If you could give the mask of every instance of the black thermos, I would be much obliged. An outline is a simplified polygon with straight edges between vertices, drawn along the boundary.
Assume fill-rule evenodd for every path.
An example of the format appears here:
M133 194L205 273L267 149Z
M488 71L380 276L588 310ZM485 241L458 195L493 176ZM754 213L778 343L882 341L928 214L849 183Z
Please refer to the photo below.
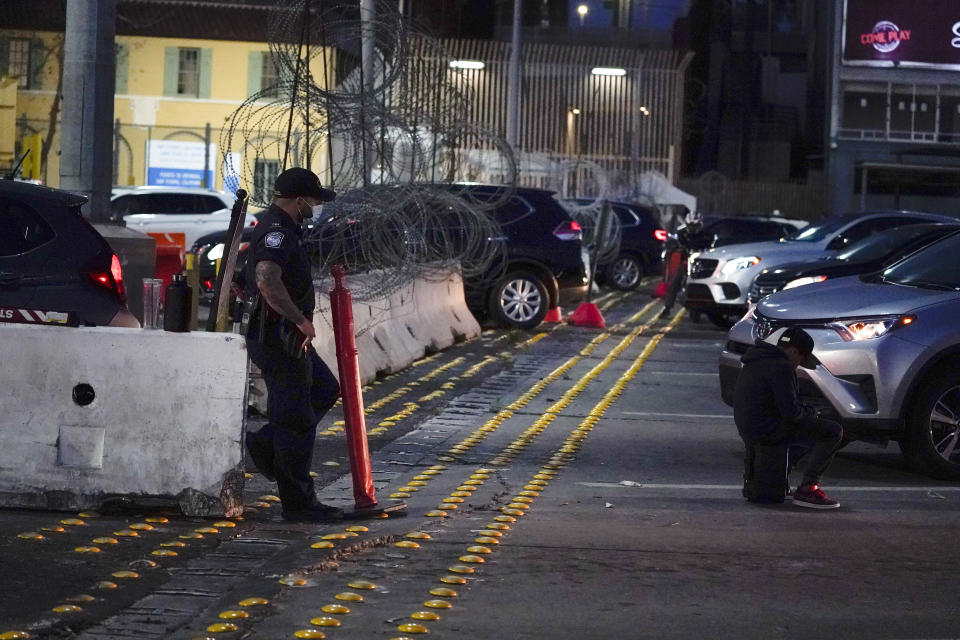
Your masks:
M184 275L179 273L174 275L172 280L165 290L164 330L174 332L189 332L192 303L192 290L187 283Z

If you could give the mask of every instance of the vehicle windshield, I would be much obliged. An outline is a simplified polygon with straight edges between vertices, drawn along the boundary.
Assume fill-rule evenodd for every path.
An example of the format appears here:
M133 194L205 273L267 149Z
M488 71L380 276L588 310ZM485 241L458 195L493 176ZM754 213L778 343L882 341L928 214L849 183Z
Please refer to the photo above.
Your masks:
M960 232L954 234L899 262L882 272L882 281L895 284L950 291L960 291Z
M907 225L883 231L867 237L853 244L834 258L838 260L854 262L866 262L881 259L922 236L931 232L930 225Z
M824 239L844 226L851 220L846 217L840 217L836 218L832 218L818 224L808 226L795 235L786 239L785 242L818 242Z

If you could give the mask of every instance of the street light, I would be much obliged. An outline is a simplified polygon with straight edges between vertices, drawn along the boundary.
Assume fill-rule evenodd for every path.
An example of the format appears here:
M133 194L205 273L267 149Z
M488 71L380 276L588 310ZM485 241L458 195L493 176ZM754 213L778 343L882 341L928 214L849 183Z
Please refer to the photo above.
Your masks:
M449 64L450 68L460 69L481 70L485 68L485 63L481 61L471 60L452 60Z
M580 26L584 26L584 19L586 15L587 15L589 11L589 7L585 4L579 4L576 10L579 15L580 21Z
M626 76L626 69L618 68L594 67L591 72L593 75L602 76Z
M581 109L577 107L573 107L570 112L574 115L580 115L581 111Z

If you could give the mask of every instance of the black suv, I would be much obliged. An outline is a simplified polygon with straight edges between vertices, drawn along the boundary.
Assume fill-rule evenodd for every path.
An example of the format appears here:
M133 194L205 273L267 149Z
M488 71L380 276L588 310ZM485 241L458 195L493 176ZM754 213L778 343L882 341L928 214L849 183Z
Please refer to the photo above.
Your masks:
M743 216L727 216L715 218L704 218L703 233L714 236L711 247L718 247L733 244L766 241L773 241L793 236L798 230L798 226L778 219Z
M588 276L580 226L553 196L553 192L540 189L520 187L510 198L489 211L504 233L505 261L492 267L483 278L465 280L465 293L468 305L474 313L504 325L530 329L540 324L549 309L581 300L587 292ZM502 186L453 184L446 187L463 196L480 200L499 201L507 188Z
M660 267L667 231L658 224L659 216L654 208L634 203L620 202L611 202L611 207L620 223L620 246L619 251L597 265L596 279L599 285L608 285L622 291L636 290L644 276L658 271ZM568 201L580 207L589 205L594 201L587 199L573 199Z
M139 328L139 323L126 307L120 260L104 239L81 215L80 208L88 199L84 196L28 183L0 180L0 322L64 325L104 325Z

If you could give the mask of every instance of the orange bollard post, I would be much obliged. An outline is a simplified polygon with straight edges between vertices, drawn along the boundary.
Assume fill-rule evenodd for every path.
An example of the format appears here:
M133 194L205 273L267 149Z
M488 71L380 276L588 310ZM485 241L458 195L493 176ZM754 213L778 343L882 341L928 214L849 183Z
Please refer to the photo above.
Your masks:
M357 349L355 340L351 293L344 285L345 268L338 264L330 270L336 284L330 295L342 402L344 411L345 429L354 491L355 507L357 511L374 509L377 504L372 477L371 463L368 446Z

